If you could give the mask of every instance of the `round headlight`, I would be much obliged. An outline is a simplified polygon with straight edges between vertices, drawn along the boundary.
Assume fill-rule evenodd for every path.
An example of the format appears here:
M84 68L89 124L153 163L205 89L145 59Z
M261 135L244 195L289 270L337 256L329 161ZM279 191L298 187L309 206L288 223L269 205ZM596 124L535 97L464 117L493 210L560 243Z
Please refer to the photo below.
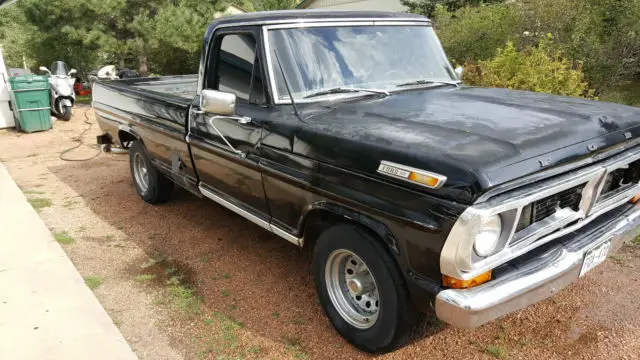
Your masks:
M476 236L474 244L474 249L477 255L483 257L490 256L495 249L499 241L502 229L502 223L499 215L493 215L485 220L482 227Z

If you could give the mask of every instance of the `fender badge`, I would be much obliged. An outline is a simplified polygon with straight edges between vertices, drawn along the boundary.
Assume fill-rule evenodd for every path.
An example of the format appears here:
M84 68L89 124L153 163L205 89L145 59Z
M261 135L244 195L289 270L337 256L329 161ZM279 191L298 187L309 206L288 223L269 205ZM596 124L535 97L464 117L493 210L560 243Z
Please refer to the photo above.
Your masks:
M632 138L632 134L629 132L625 132L624 135L627 140Z
M381 161L377 171L379 173L408 182L433 189L437 189L443 186L447 180L446 176L415 168L387 161Z

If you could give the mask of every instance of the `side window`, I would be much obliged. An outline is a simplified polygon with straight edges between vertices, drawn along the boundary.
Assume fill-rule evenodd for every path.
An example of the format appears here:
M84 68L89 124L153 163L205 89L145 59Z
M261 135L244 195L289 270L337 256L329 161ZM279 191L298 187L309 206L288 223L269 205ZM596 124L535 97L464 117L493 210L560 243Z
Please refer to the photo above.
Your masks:
M221 42L214 84L217 84L217 90L235 93L238 99L258 104L264 103L264 88L258 57L256 53L256 41L254 37L248 34L230 34L223 37Z

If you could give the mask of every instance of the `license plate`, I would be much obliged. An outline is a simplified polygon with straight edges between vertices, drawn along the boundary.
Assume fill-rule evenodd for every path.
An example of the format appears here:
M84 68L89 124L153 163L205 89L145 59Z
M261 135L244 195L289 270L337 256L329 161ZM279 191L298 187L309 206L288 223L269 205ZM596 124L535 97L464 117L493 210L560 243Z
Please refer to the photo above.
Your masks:
M584 259L580 274L582 276L589 271L601 263L606 259L608 254L611 247L611 241L608 241L588 251Z

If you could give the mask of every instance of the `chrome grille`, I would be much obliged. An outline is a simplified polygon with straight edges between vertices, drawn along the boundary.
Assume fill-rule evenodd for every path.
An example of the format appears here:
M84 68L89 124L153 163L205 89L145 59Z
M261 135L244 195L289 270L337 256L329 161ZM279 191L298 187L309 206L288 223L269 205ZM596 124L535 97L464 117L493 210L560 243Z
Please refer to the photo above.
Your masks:
M637 184L640 180L640 161L634 161L626 167L614 170L609 173L606 178L600 196L603 196L617 191L631 184Z
M552 215L560 208L569 208L575 211L578 211L582 195L582 191L586 184L582 184L560 192L543 199L533 202L531 215L532 217L531 222L534 223L544 219Z

